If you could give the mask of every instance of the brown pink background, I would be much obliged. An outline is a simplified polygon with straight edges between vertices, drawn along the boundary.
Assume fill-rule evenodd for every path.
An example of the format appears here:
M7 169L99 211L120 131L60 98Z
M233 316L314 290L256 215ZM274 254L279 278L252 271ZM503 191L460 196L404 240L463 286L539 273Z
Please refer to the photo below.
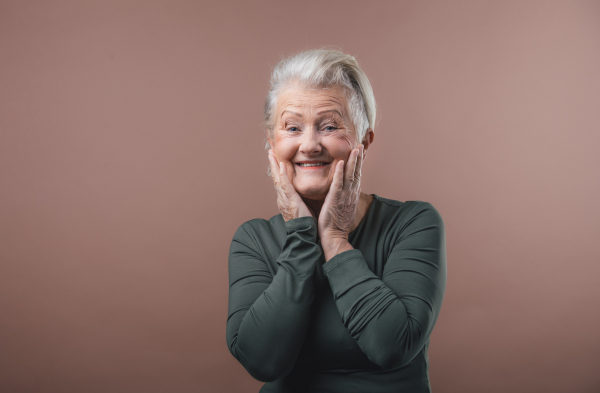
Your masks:
M271 180L264 174L268 163L260 121L270 70L284 55L332 44L355 56L370 77L379 107L379 122L364 170L364 191L392 199L429 201L442 213L447 229L448 282L443 308L431 339L430 370L433 392L600 392L600 248L600 1L299 1L114 1L0 1L0 392L257 392L262 383L253 380L227 350L225 334L228 288L227 256L232 234L246 220L278 214Z

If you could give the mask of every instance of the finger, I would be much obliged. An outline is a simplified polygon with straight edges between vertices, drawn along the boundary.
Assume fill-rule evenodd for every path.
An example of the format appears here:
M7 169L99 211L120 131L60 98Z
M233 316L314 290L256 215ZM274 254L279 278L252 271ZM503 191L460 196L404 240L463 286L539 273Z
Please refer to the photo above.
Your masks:
M281 188L285 191L287 188L287 184L286 180L287 174L285 171L285 165L282 161L278 163L279 167L279 179L281 182Z
M336 198L343 189L344 183L344 169L345 165L343 160L340 160L337 165L334 172L334 175L331 188L334 188Z
M362 144L360 145L359 146L359 150L357 156L357 162L355 170L354 178L354 182L356 183L360 183L362 168L363 163L364 159L364 145Z
M361 174L362 168L363 156L362 151L364 147L361 143L358 149L357 160L354 173L353 175L352 184L349 189L350 189L352 193L358 195L360 191Z
M280 184L279 168L276 157L273 153L269 153L269 158L271 169L272 178L274 183L275 188L278 189Z
M287 171L284 163L283 162L279 162L279 176L281 183L281 187L286 193L288 192L290 188L288 187L290 182L289 183L289 179L287 175Z
M275 167L276 169L275 162L275 161L270 152L268 154L269 165L270 163L271 175L272 179L275 183L276 178L276 174Z
M356 165L358 154L358 149L353 149L349 155L348 164L345 169L345 173L344 186L347 190L354 182L354 178Z

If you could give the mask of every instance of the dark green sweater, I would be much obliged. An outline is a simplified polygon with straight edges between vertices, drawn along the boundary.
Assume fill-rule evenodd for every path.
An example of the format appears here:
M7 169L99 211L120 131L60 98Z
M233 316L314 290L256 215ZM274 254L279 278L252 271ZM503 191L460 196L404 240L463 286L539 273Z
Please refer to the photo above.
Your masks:
M301 217L285 222L280 214L268 220L254 219L246 222L239 227L232 240L229 256L229 299L226 338L231 353L254 378L265 383L259 392L386 392L430 392L427 350L431 333L441 308L446 282L446 260L444 223L439 213L430 203L418 201L399 202L374 195L373 201L361 223L349 235L349 242L355 248L336 255L326 263L317 233L317 220L312 217Z

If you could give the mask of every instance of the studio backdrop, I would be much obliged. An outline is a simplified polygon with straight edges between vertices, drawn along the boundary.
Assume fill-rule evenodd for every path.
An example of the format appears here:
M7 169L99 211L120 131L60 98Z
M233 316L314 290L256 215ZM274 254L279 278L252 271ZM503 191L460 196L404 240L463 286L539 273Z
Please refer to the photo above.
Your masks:
M431 386L435 393L596 392L600 389L600 284L600 208L600 3L596 1L112 1L5 1L0 2L0 392L143 392L257 392L261 386L228 351L225 336L228 295L228 252L233 234L244 221L278 215L274 187L266 172L268 161L261 118L271 70L282 58L306 49L334 47L355 56L372 83L380 118L363 168L362 191L395 200L431 202L443 217L446 230L448 279L444 301L429 348Z

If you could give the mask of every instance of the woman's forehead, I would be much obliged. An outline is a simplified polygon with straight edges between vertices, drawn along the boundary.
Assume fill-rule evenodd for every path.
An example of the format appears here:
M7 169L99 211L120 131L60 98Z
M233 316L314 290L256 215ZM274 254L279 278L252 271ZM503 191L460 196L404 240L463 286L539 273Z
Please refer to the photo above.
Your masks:
M296 86L283 90L278 100L278 110L277 112L279 117L287 113L312 112L321 111L325 109L333 109L332 113L338 113L343 116L346 114L346 98L344 92L341 88L307 88Z

